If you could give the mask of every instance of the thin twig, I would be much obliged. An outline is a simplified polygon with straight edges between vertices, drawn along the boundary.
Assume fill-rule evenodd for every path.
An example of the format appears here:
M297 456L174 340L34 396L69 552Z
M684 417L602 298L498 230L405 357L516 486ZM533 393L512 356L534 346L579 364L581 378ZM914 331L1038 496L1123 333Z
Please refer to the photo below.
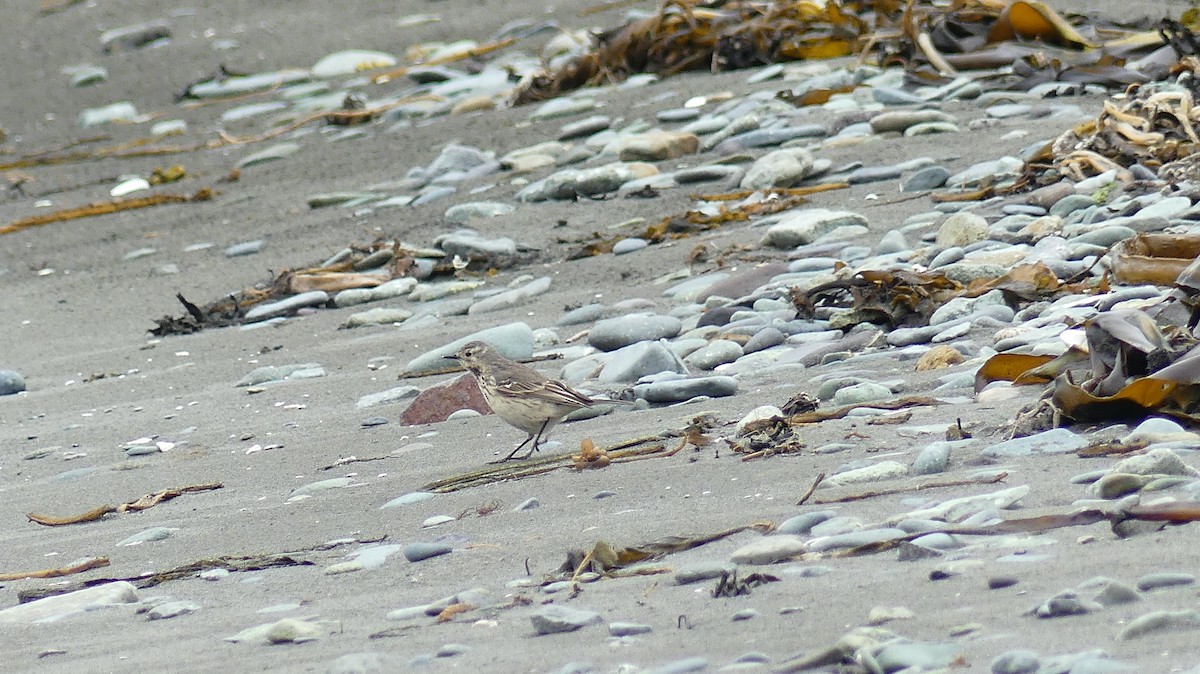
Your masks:
M869 491L840 497L814 500L814 504L824 504L848 502L883 496L944 487L964 486L990 484L1001 482L1008 477L1008 472L1002 472L997 475L984 479L973 479L938 481L909 486Z
M818 474L814 481L809 488L799 500L796 505L804 505L812 495L825 478L826 474L823 472Z

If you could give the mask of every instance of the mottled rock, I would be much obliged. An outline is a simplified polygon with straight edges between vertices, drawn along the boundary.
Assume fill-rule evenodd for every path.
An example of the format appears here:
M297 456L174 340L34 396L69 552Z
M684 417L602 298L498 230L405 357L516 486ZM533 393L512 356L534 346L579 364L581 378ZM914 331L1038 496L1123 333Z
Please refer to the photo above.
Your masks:
M406 425L414 425L443 422L452 414L458 410L469 409L484 414L490 414L491 410L472 375L467 372L449 381L433 385L418 394L400 418L400 423Z

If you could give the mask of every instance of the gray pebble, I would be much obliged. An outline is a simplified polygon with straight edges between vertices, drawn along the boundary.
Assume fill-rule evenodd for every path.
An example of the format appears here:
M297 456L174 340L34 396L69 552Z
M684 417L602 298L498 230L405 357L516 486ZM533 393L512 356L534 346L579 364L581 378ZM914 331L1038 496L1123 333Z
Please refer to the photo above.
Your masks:
M1048 431L999 443L986 448L982 452L983 456L996 457L1008 457L1025 456L1033 454L1056 454L1073 452L1089 444L1087 439L1065 428L1058 428Z
M1162 572L1142 575L1136 582L1137 589L1141 591L1186 585L1192 585L1197 581L1194 575L1186 573L1179 573Z
M646 671L646 674L688 674L694 672L702 672L708 668L708 661L702 657L692 657L675 661Z
M613 245L612 252L615 255L622 255L631 253L646 248L649 244L645 239L633 237L619 240Z
M436 494L428 492L411 492L397 497L384 504L380 509L385 509L407 505L410 505L423 502L434 498Z
M910 643L897 643L883 647L874 657L883 672L895 672L910 668L915 671L926 671L948 667L962 656L963 648L962 644L954 643L908 642Z
M1041 664L1036 652L1028 650L1012 650L1001 654L992 660L990 664L990 670L992 674L1033 674L1037 671Z
M737 382L733 377L723 376L710 376L700 378L671 380L637 385L633 388L635 396L653 403L683 402L700 396L713 397L724 397L737 394Z
M1118 634L1118 640L1124 640L1133 639L1157 632L1186 630L1193 631L1200 629L1200 612L1189 609L1178 611L1156 611L1142 615L1130 621Z
M722 561L709 561L705 562L696 562L683 565L676 570L674 577L676 583L682 585L698 582L711 579L719 578L735 571L737 567L734 563Z
M588 336L588 344L603 351L610 351L642 341L673 338L679 334L682 329L682 323L675 317L644 313L639 313L599 321L591 329Z
M147 613L147 620L159 620L168 619L191 613L201 609L200 605L193 602L185 601L172 601L158 604Z
M535 497L530 497L514 508L514 511L524 511L542 507L540 501Z
M167 527L153 527L128 537L118 543L117 546L131 546L146 542L155 542L165 540L170 537L176 529Z
M652 626L646 624L626 622L613 622L608 625L610 635L616 637L632 636L649 633L653 630Z
M1050 598L1033 610L1033 614L1040 618L1050 618L1085 614L1097 610L1102 607L1097 603L1080 598L1075 591L1064 591Z
M556 604L549 604L541 607L529 617L536 633L542 635L575 631L586 626L603 622L600 614L594 611L568 607Z
M749 620L758 617L759 613L757 610L750 608L745 608L734 613L731 619L735 622Z
M718 339L695 351L685 358L685 362L694 367L701 370L711 370L722 364L733 362L742 356L744 352L740 344L733 341Z
M452 657L463 654L469 651L469 647L463 644L455 643L448 643L438 648L434 653L434 657L439 658L445 658Z
M26 390L26 385L23 377L18 372L11 370L0 369L0 396L16 394Z
M945 471L950 459L950 455L953 443L943 441L933 443L923 448L919 453L913 464L912 472L917 475L927 475L939 473Z
M556 321L556 325L561 326L565 326L576 325L596 321L602 318L605 312L605 307L601 304L588 304L565 313Z
M234 257L252 255L260 252L266 247L266 241L261 239L233 245L225 249L224 253L226 257Z
M763 537L736 549L730 556L730 561L736 564L767 565L786 560L805 551L805 540L799 536L784 534L777 534Z
M835 516L837 511L827 510L822 511L814 511L790 518L784 521L777 529L777 533L784 534L805 535L809 533L813 527Z
M434 557L450 553L452 549L450 545L442 542L416 542L406 545L402 551L406 559L411 562L417 562Z

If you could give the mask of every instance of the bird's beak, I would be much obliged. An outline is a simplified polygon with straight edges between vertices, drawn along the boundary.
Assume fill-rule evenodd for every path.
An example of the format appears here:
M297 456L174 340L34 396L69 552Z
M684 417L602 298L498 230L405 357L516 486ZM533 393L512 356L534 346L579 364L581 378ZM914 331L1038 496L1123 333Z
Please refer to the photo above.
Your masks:
M446 359L458 361L459 357L456 355L448 355L441 358Z

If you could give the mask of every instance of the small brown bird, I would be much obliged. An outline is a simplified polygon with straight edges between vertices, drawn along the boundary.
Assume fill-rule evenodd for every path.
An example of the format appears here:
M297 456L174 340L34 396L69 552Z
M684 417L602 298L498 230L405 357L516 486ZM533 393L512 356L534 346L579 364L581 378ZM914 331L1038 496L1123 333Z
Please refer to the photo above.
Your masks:
M528 437L500 462L511 460L524 447L532 441L532 446L522 459L529 458L539 447L544 435L571 412L600 402L582 394L560 381L550 379L533 369L504 357L490 345L481 341L472 341L447 358L455 359L474 376L484 397L495 414L509 424L528 433Z

